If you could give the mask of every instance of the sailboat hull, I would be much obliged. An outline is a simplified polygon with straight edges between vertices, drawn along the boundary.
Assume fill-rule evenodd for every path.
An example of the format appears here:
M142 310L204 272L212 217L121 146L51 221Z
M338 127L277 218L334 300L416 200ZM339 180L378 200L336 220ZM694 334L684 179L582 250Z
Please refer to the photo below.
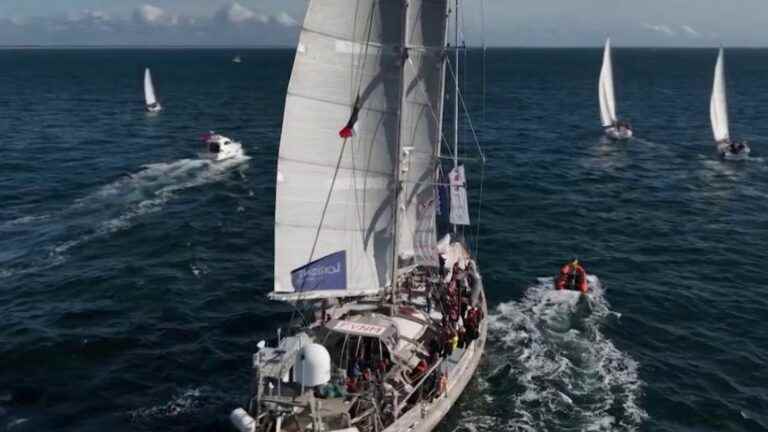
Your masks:
M448 413L466 388L478 368L483 355L487 338L487 320L483 320L480 330L480 337L476 340L465 350L464 354L453 369L453 377L448 381L446 394L430 402L417 405L409 411L405 413L395 422L382 431L385 432L428 432L433 430Z
M736 161L740 160L744 160L748 158L751 152L750 147L746 145L739 151L735 153L731 151L728 144L718 144L718 150L722 158L726 160Z
M609 138L613 140L627 140L633 138L633 130L624 128L620 129L615 127L609 127L605 129L605 135Z
M162 106L159 104L155 104L153 105L149 105L145 106L145 111L148 113L157 113L161 111L162 111Z
M217 162L238 158L244 157L243 149L241 144L237 143L233 143L225 146L222 146L220 152L213 152L206 150L203 152L201 152L201 158L208 159L212 161Z

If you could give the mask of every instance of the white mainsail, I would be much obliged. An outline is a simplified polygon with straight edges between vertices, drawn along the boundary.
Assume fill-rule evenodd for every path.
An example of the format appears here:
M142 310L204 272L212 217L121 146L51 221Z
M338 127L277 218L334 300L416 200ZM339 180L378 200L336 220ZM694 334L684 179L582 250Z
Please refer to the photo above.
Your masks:
M144 82L145 102L146 106L151 106L157 103L157 101L153 84L150 69L146 67L145 72Z
M710 106L710 113L712 129L715 141L718 142L730 140L728 112L727 96L725 84L724 63L724 53L721 47L718 57L715 69L713 88Z
M445 67L444 50L447 27L448 0L379 1L375 0L314 0L309 3L288 90L278 163L275 244L275 286L273 297L290 300L379 294L391 284L394 259L412 260L419 264L436 264L435 180L441 133ZM354 135L346 143L335 133L354 112ZM396 195L399 199L399 210L395 208Z
M601 120L603 128L615 124L617 120L616 111L616 106L613 77L611 49L610 39L606 39L603 57L603 62L599 79L599 99Z

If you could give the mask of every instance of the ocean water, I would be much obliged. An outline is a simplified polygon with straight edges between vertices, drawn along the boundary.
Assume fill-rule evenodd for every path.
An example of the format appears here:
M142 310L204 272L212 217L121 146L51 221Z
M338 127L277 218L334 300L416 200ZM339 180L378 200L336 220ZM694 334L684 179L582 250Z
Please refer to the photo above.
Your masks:
M619 49L614 52L619 113L633 121L638 139L617 144L600 138L596 91L600 49L488 51L488 97L482 110L478 53L467 58L466 97L488 157L480 218L479 257L491 306L489 346L480 372L439 430L446 432L523 431L759 431L768 430L768 297L764 280L768 238L768 134L768 50L729 50L726 55L733 135L751 140L754 154L747 162L718 161L708 127L708 102L716 50ZM226 431L228 412L247 398L250 354L258 341L273 334L292 315L289 307L264 300L271 287L275 166L285 92L294 54L287 50L0 50L0 407L0 429L18 431ZM592 298L579 301L550 292L551 277L565 260L577 256L595 277ZM196 158L200 134L211 128L243 142L249 158L215 166ZM150 66L165 111L153 117L142 111L141 80L144 66ZM467 160L472 200L479 200L480 164ZM244 64L230 63L235 53L243 56Z

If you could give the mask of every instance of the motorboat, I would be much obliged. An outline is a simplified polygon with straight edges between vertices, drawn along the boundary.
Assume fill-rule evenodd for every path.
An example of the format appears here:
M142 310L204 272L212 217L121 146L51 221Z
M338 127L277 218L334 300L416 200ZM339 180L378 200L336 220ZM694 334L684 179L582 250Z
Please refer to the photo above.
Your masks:
M204 150L200 153L202 157L215 161L221 161L245 156L242 144L220 134L211 131L203 135Z

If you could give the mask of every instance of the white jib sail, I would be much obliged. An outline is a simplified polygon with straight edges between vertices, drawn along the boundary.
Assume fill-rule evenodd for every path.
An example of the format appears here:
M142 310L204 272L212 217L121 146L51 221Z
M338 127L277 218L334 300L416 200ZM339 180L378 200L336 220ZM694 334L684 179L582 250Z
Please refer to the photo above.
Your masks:
M402 46L404 2L369 0L310 0L298 45L286 99L278 162L275 221L275 284L273 297L289 300L377 294L386 291L393 271L395 180L398 157L398 132L403 70L399 46ZM359 93L359 110L353 134L344 147L338 132L349 119Z
M613 125L617 120L615 95L613 77L611 49L610 39L607 39L604 50L602 66L599 79L599 98L601 121L603 127L607 127Z
M715 69L713 88L710 106L710 113L712 129L715 141L718 142L730 140L729 126L728 109L725 79L724 68L724 53L721 47L718 57Z
M145 102L147 106L155 105L157 101L150 71L148 67L145 70L144 86L145 98Z
M450 189L450 223L456 225L470 225L470 220L466 186L466 179L464 166L460 165L452 170L449 175Z

